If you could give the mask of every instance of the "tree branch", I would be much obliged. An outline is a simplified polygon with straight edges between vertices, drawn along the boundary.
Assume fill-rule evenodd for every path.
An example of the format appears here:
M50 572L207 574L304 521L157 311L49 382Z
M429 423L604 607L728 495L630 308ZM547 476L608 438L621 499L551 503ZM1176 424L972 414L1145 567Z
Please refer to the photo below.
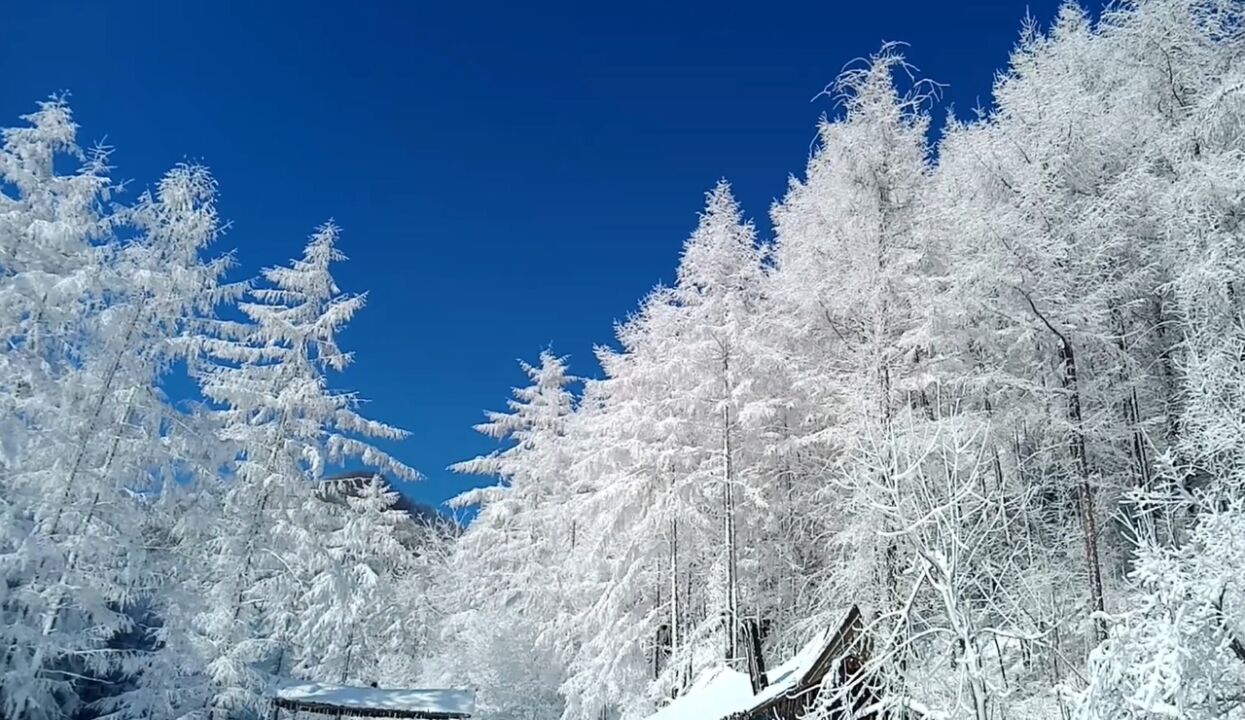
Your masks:
M1223 604L1227 588L1226 585L1221 589L1218 599L1213 604L1218 619L1229 639L1229 647L1238 660L1245 662L1245 645L1235 635L1230 628L1223 608Z

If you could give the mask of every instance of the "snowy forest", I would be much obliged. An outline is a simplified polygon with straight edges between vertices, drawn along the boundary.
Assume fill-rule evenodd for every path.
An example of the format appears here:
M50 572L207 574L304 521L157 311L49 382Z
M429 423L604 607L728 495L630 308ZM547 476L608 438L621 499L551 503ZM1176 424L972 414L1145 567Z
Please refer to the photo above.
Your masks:
M454 499L470 522L414 515L387 480L419 473L376 447L406 433L362 414L359 397L338 388L352 358L335 338L366 301L334 283L343 235L332 222L312 229L302 256L251 279L235 277L233 254L220 249L215 180L204 166L178 165L141 194L119 192L106 148L83 148L67 99L55 96L3 131L0 171L0 718L23 719L255 720L266 716L265 693L286 678L358 685L476 687L478 717L499 720L641 720L684 691L709 667L743 661L743 623L758 621L766 654L784 658L845 605L871 608L869 670L883 688L876 712L946 720L1245 718L1245 6L1237 0L1134 0L1091 13L1067 4L1048 28L1024 21L1008 67L998 70L989 110L951 113L893 44L851 65L826 89L836 108L819 123L810 157L769 211L773 237L764 237L724 180L711 188L669 285L655 287L597 351L598 367L571 368L555 351L538 349L477 430L499 441L495 452L453 466L492 483Z

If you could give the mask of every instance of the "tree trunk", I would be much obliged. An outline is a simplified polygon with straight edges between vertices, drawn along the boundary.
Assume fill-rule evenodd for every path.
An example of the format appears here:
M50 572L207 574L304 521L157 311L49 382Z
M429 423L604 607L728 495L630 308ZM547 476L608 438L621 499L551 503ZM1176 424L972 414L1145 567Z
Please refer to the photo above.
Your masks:
M731 403L733 399L733 387L730 364L731 350L729 343L719 338L717 342L721 353L722 407L722 449L724 462L723 477L723 537L726 548L726 601L727 663L734 664L738 655L739 623L739 602L737 564L737 546L734 491L735 477L732 441L732 426Z
M1099 555L1094 495L1088 462L1078 381L1078 370L1073 346L1065 334L1059 331L1038 309L1031 297L1025 291L1020 291L1033 313L1057 339L1061 368L1061 386L1067 397L1067 413L1072 429L1069 439L1069 451L1077 477L1074 487L1074 497L1082 529L1084 551L1090 588L1091 612L1100 613L1105 609ZM1106 629L1102 619L1095 619L1093 637L1096 644L1106 638Z
M737 551L734 497L734 470L733 465L730 426L730 412L728 404L723 411L723 444L725 459L724 506L724 530L727 552L727 565L728 661L733 663L738 655L739 619L737 566Z
M1094 496L1088 464L1075 357L1071 344L1061 337L1060 350L1063 367L1064 388L1068 391L1068 411L1073 427L1070 443L1070 451L1079 476L1076 488L1076 498L1082 525L1085 556L1089 575L1092 611L1101 613L1104 609L1103 587L1100 566ZM1106 628L1101 618L1094 620L1094 638L1098 643L1106 638Z
M677 517L671 517L670 565L670 582L671 600L670 623L670 658L676 658L679 644L680 616L678 577L678 528Z

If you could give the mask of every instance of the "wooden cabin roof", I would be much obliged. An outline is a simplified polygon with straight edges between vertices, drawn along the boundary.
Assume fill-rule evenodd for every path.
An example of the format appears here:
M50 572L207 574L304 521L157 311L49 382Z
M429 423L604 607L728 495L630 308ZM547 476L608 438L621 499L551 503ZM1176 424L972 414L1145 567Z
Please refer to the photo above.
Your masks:
M687 691L650 716L647 720L745 720L762 717L777 705L789 702L819 688L822 680L836 665L839 659L849 650L863 628L863 615L857 607L853 606L842 611L808 641L800 651L783 663L768 671L769 684L758 693L753 693L748 675L726 666L714 668L703 674Z
M771 708L778 704L819 689L823 680L850 649L864 628L863 616L859 608L853 605L842 614L837 622L827 628L819 649L812 661L802 665L800 676L782 684L776 693L763 691L756 696L756 701L747 709L730 715L731 720L765 717Z
M333 685L320 683L307 683L280 687L270 698L274 707L287 710L348 717L415 718L430 720L462 720L470 717L474 709L475 693L471 690L449 689L395 689Z

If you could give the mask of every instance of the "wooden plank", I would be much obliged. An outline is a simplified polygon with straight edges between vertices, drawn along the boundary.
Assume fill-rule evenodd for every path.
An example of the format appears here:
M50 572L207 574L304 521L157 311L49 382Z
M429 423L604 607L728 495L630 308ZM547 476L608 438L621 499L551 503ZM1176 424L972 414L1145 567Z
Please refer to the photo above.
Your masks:
M744 625L748 666L753 696L758 694L769 685L762 651L759 627L755 619L748 619Z

